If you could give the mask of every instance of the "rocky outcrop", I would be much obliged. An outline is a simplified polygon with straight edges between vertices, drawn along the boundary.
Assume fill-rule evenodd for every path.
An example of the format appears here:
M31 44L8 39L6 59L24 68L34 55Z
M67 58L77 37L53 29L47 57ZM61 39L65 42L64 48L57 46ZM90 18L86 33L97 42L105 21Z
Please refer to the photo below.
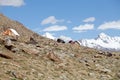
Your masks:
M7 59L14 59L12 57L3 53L0 53L0 57Z
M56 62L60 62L58 63L62 62L60 58L56 55L53 53L48 53L47 55L47 59L48 57L51 61Z

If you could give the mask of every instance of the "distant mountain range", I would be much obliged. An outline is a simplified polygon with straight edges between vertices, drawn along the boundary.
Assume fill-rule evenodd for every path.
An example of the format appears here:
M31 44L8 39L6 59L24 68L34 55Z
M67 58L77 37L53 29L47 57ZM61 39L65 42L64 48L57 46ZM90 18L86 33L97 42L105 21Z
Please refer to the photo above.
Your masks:
M80 45L83 46L92 48L102 50L116 51L120 51L120 37L111 37L104 33L100 33L97 38L93 39L86 39L78 40L77 43L78 41ZM42 36L55 40L57 39L52 35L49 33L47 33ZM65 38L61 38L65 41L67 40Z
M100 33L96 39L83 39L78 41L80 45L92 48L103 50L117 51L120 51L120 37L111 37L107 35L104 33Z

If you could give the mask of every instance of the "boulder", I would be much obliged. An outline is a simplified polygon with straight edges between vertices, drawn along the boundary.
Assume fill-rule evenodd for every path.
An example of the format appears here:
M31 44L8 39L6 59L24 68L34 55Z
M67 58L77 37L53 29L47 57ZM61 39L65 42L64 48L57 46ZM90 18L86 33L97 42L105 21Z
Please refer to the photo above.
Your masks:
M53 53L48 53L47 55L47 59L48 57L51 61L56 62L61 62L61 60L58 56Z
M13 59L11 56L1 53L0 52L0 57L7 59Z
M113 56L114 55L110 52L99 51L99 53L97 54L103 55L109 57Z
M0 44L3 44L4 42L4 41L0 36Z
M34 49L24 48L23 47L23 51L28 54L38 55L39 54L39 50L32 48Z
M57 41L59 43L65 43L65 41L61 39L58 38Z
M5 38L4 43L5 47L10 50L14 47L13 46L12 42L10 38Z
M27 43L26 41L26 44L38 44L38 43L34 38L30 37L30 39Z

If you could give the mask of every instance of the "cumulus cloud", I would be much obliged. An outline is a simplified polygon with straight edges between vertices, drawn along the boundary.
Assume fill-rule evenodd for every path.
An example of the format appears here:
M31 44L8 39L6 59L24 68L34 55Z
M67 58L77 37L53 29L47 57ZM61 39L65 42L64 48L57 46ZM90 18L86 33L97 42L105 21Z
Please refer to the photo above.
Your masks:
M44 31L58 31L67 30L67 27L65 26L54 25L49 27L48 27L43 30Z
M84 32L85 31L94 29L94 24L83 24L85 25L81 25L73 28L74 31L77 32Z
M82 21L85 22L94 22L95 21L95 17L91 17L87 18L84 20Z
M19 7L25 4L24 1L25 0L0 0L0 5L3 6L8 6Z
M98 29L104 30L109 29L120 29L120 20L118 21L107 22L99 26Z
M54 17L56 16L49 16L48 18L44 19L41 23L42 25L49 24L56 24L58 22L63 22L65 20L59 20Z

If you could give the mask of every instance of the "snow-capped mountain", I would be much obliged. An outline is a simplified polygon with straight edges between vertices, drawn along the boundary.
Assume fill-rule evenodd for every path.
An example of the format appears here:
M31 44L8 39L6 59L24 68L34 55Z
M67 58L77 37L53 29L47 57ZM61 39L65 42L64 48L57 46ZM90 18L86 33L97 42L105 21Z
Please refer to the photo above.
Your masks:
M51 34L47 32L43 35L42 36L44 37L55 40L55 37Z
M66 42L70 42L68 41L73 40L69 37L65 36L62 35L58 37L55 37L54 34L52 34L48 32L47 32L41 36L54 40L57 40L58 38L64 40Z
M104 33L100 33L96 39L86 39L80 40L78 41L80 45L92 48L103 50L113 50L111 51L115 50L113 51L119 51L120 49L120 37L111 37L107 35Z

